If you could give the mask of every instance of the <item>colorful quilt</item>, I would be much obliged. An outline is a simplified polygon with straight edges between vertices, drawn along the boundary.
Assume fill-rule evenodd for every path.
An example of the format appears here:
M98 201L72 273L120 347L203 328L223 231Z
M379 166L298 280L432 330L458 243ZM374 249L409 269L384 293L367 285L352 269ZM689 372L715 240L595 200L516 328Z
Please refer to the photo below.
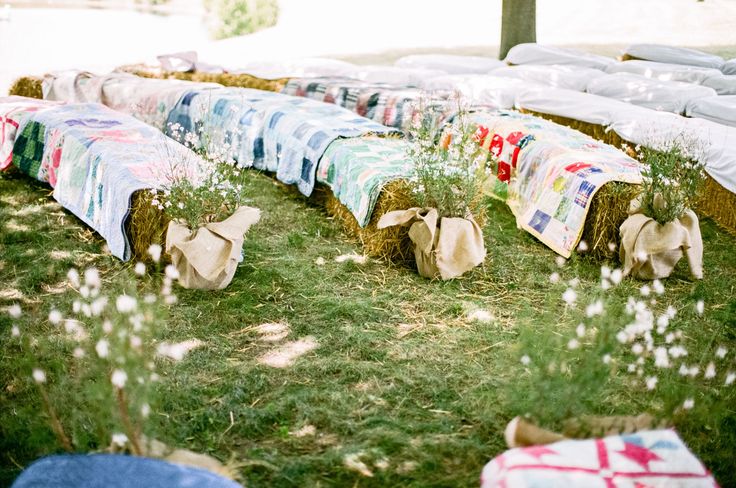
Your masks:
M495 458L484 467L481 477L481 488L530 488L534 487L599 488L627 487L634 488L710 488L719 486L701 463L688 449L676 433L671 430L660 430L589 440L570 440L542 446L512 449Z
M125 73L115 73L99 76L87 72L67 71L44 76L43 85L44 98L74 103L101 103L114 109L132 116L163 131L169 113L182 96L191 91L222 87L215 83L197 83L188 81L153 79L140 77Z
M189 92L181 99L169 116L166 132L173 137L183 137L198 149L204 149L212 156L211 151L220 149L224 154L213 155L218 159L232 159L242 166L251 166L276 173L278 179L287 184L295 184L303 194L309 196L314 189L316 169L320 159L331 142L338 138L358 137L368 134L391 134L395 131L340 107L307 99L256 90L234 88Z
M53 195L57 201L105 238L112 254L123 260L130 259L130 248L124 227L133 193L143 189L157 188L176 172L193 177L201 172L204 162L193 153L155 129L131 117L114 111L98 104L69 104L35 112L21 124L14 149L13 164L25 173L54 187Z
M58 103L23 97L13 96L0 98L0 171L5 170L10 166L13 158L13 148L18 136L18 129L21 123L25 121L33 112L58 105Z
M434 107L443 120L453 116L455 105L448 100L451 95L449 91L434 92L430 98L419 88L403 87L382 83L371 83L343 78L299 78L290 80L281 93L308 98L328 103L333 103L381 124L406 131L410 128L419 101L424 97L426 102Z
M579 132L539 118L513 111L477 112L471 116L479 127L479 142L495 156L491 192L497 197L505 200L517 218L517 224L562 256L569 257L579 242L589 207L595 194L604 184L615 181L637 184L641 183L640 164L616 148L597 141Z
M369 222L376 202L384 185L391 181L411 177L414 165L407 155L408 143L404 140L387 138L363 137L361 138L339 139L331 143L322 157L316 175L317 181L330 187L333 193L352 213L361 227L365 227Z

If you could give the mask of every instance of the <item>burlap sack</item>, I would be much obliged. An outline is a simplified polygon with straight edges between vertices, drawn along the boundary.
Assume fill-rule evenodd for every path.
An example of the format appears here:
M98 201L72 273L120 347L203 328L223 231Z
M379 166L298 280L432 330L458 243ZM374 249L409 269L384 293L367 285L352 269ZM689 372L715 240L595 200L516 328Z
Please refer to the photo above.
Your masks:
M486 255L481 229L472 217L466 218L442 218L438 224L438 213L436 209L411 208L407 210L389 212L382 216L377 226L380 229L396 225L410 225L409 236L415 246L415 258L420 275L430 278L441 277L444 281L461 275L483 262Z
M179 282L184 288L199 289L224 289L231 281L237 268L245 234L250 227L260 220L260 210L252 207L239 207L230 217L223 221L208 224L194 231L179 223L172 221L169 225L166 238L166 252L171 255L172 262L180 274Z
M692 276L697 279L702 279L703 275L702 261L703 247L698 218L691 210L687 210L680 218L662 225L651 218L641 213L639 201L633 200L629 210L630 215L620 228L621 241L620 258L624 266L623 272L624 276L631 274L635 278L650 280L668 277L684 254L687 258Z

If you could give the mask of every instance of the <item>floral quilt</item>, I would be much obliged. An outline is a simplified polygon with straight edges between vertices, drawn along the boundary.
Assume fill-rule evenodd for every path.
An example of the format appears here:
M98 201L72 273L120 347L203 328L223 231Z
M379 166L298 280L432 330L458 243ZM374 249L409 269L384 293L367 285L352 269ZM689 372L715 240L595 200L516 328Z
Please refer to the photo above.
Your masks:
M131 117L97 104L68 104L35 112L21 124L13 151L13 164L26 174L51 185L56 200L105 238L112 254L123 260L130 259L130 248L124 227L133 193L143 189L158 188L175 171L192 175L199 174L204 164L195 154L155 129Z
M384 185L391 181L410 177L413 170L413 164L407 155L408 144L405 140L388 138L364 137L363 138L339 139L331 143L322 157L316 175L317 181L330 187L333 193L352 213L361 227L365 227L369 222L376 202Z
M13 158L13 148L18 136L18 127L33 113L46 108L58 105L58 103L23 97L13 96L0 98L0 171L5 170L10 166Z
M479 142L495 156L491 193L507 202L517 219L517 224L562 256L569 257L579 242L592 198L603 185L613 181L637 184L641 183L640 164L618 149L595 140L579 132L539 118L513 111L479 112L471 115L479 127Z
M719 486L701 463L688 449L676 433L671 430L660 430L589 440L569 440L547 445L512 449L495 458L484 467L481 477L481 488L521 488L544 487L594 488L630 487L653 488L713 488Z

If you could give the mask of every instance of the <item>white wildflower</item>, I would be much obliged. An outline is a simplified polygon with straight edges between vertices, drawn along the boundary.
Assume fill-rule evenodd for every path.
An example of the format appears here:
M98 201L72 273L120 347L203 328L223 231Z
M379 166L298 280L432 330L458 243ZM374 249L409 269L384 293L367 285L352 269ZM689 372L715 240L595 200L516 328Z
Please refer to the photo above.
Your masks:
M621 269L614 269L611 273L610 280L613 285L619 285L623 278L623 273Z
M326 264L326 260L322 257L318 257L315 261L315 265L320 266L322 266Z
M32 371L32 376L35 382L39 384L42 384L46 382L46 375L44 371L40 369L36 368L35 367Z
M112 436L112 444L119 447L125 447L128 442L128 438L125 434L121 433L114 433Z
M636 370L637 369L636 364L632 363L628 365L627 370L630 373L634 373Z
M688 410L692 409L694 406L694 399L690 398L689 398L685 400L683 404L683 409Z
M556 265L561 268L562 267L567 263L566 259L561 256L557 256L556 259Z
M100 339L95 346L95 349L97 353L100 358L107 358L109 355L109 341L108 341L104 339Z
M607 266L605 265L601 267L601 278L606 280L610 278L611 274L611 269Z
M22 315L22 311L20 305L16 304L14 304L8 308L8 312L11 317L16 319L21 317L20 316Z
M668 352L665 347L658 347L654 350L655 360L655 366L661 368L669 368L671 365Z
M204 343L197 339L194 339L172 344L168 343L162 343L157 346L157 354L160 356L164 356L172 359L176 361L181 361L187 353L195 349L204 345Z
M598 315L602 315L604 310L603 302L599 299L592 303L586 307L586 316L590 318Z
M725 347L721 346L716 350L716 353L715 353L718 358L722 359L726 356L727 352L727 350Z
M179 279L180 275L178 270L177 270L175 266L171 265L167 265L165 269L165 275L173 281Z
M100 278L99 271L95 268L88 268L84 273L85 283L88 287L95 288L100 288L101 284L101 280Z
M144 275L146 271L146 267L144 263L140 262L139 262L135 265L134 270L135 274L139 276L143 276Z
M654 390L658 381L658 379L656 376L646 377L646 386L648 390Z
M694 378L695 377L699 374L700 370L699 366L696 365L689 368L688 375Z
M117 297L116 304L116 309L121 313L129 313L133 311L137 308L137 304L136 299L130 296L126 295L121 295Z
M63 318L61 313L57 310L53 309L49 312L48 319L51 324L57 325L61 322L62 318Z
M624 330L620 331L616 334L616 338L619 342L623 344L629 341L629 336Z
M734 383L735 380L736 382L736 373L732 372L729 372L726 377L725 381L725 385L728 386L729 386Z
M704 374L704 378L707 379L711 379L716 376L716 371L715 366L713 362L710 362L707 366L705 371Z
M583 240L581 240L578 246L577 250L582 253L586 252L589 248L587 242Z
M682 357L687 355L687 352L684 347L680 346L673 346L669 348L669 355L673 358L677 358Z
M647 285L643 285L640 289L640 294L645 297L650 295L651 291L651 288Z
M107 305L108 301L106 297L100 297L93 301L90 307L90 311L92 316L100 316L104 310Z
M678 371L678 374L681 376L687 376L689 373L689 369L683 362L680 367Z
M76 347L73 352L73 357L77 358L77 359L81 358L85 356L85 351L80 347Z
M633 344L631 349L632 353L636 354L637 355L641 355L644 351L644 347L639 342Z
M704 312L704 301L702 300L698 300L698 301L696 304L696 311L699 316L702 316Z
M668 333L665 337L665 341L668 345L669 344L673 342L675 338L675 334L673 333Z
M568 343L567 347L571 350L577 349L580 345L580 342L576 339L571 339Z
M148 304L152 304L155 303L157 298L156 297L154 294L146 294L144 297L144 303Z
M133 335L130 338L130 343L131 347L135 349L139 349L142 345L142 340L139 336Z
M75 268L71 268L67 273L67 277L70 282L74 288L78 289L80 286L80 276L78 272Z
M148 252L152 259L157 264L160 260L162 249L160 245L156 244L152 244L148 249Z
M657 295L661 295L665 293L665 288L661 281L657 279L655 279L652 283L652 284L654 291Z
M562 297L563 301L564 301L569 305L570 305L574 304L577 298L577 294L572 288L568 288L563 294Z
M151 410L150 406L146 403L144 403L141 407L141 415L143 418L147 418L150 414Z
M667 308L666 312L667 316L671 319L672 319L675 317L676 313L676 309L671 305Z
M524 355L520 358L520 362L525 366L530 364L531 360L529 356L528 355Z
M584 337L586 332L585 324L581 323L576 327L576 335L580 338Z
M549 281L554 284L556 284L560 282L560 274L557 272L553 272L553 273L549 275Z
M494 317L489 311L480 309L474 311L467 316L467 320L471 322L476 321L483 323L488 323L493 321Z
M116 388L120 389L124 388L127 381L128 377L126 372L120 369L115 369L111 376L111 382Z

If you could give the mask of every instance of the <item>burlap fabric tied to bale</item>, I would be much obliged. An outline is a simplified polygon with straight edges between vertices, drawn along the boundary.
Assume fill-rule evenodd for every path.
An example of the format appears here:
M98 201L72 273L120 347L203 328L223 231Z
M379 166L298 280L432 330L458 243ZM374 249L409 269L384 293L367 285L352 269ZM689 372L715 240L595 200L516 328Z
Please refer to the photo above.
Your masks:
M668 277L684 254L687 258L692 276L697 279L702 279L703 275L702 261L703 251L702 237L697 216L689 209L679 218L663 225L642 213L640 201L636 199L631 202L628 217L620 227L621 242L620 257L624 267L623 271L624 275L630 274L638 279L650 280Z
M183 287L193 289L223 289L231 282L240 259L245 234L249 228L260 220L260 210L252 207L239 207L230 217L221 222L212 222L194 231L180 223L172 221L169 225L166 238L166 252L171 255L172 262L180 274L179 282Z
M445 218L439 219L437 210L433 208L410 208L412 209L388 212L380 218L377 227L381 229L397 225L410 225L409 236L415 246L415 258L420 276L431 278L440 277L444 280L452 279L461 275L483 262L486 255L481 229L472 217L464 218Z

